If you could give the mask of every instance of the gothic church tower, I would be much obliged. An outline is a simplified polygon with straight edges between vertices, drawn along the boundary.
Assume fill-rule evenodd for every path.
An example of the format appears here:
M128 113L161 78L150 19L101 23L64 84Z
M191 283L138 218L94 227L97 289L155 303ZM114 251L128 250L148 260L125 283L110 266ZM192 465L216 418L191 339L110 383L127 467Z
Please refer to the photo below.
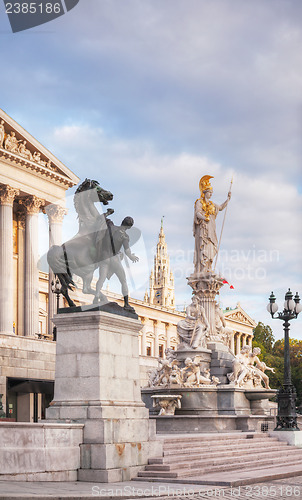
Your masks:
M157 250L154 259L154 268L151 272L149 281L150 285L149 296L146 290L144 301L152 305L160 306L172 309L175 309L174 277L170 269L170 265L163 227L163 218L161 221L161 226L159 236L159 240L157 244Z

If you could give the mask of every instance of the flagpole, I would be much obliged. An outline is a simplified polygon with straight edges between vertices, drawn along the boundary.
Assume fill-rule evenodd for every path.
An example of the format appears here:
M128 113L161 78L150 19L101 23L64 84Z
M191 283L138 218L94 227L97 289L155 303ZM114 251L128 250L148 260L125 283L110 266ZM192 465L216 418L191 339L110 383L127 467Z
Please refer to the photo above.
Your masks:
M225 211L222 226L219 241L217 249L217 251L214 268L213 271L215 272L216 267L218 258L218 253L219 253L222 236L225 222L227 211L228 206L227 204ZM232 177L229 190L229 194L231 192L233 181L233 177Z

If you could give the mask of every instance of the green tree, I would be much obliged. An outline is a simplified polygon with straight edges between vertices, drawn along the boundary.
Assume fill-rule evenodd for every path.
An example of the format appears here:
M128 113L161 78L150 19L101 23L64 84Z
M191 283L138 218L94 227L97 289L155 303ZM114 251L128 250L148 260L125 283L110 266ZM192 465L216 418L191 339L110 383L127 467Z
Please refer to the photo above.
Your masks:
M284 378L284 339L275 341L275 339L271 327L260 322L254 329L253 347L258 347L262 350L259 358L269 366L275 369L275 373L269 372L270 383L270 387L276 389L280 388L283 384ZM297 406L302 406L302 340L290 339L290 358L292 382L296 389L297 393Z
M273 347L275 340L271 327L267 325L265 325L261 322L258 322L258 325L254 328L253 332L254 336L253 341L254 346L260 347L267 354L271 354L273 349Z
M260 360L265 362L267 366L271 367L275 369L275 373L269 372L270 388L277 389L282 386L283 378L283 356L281 355L277 356L273 353L273 349L275 344L275 339L271 328L269 325L265 325L260 321L253 331L254 335L253 340L253 347L258 347L261 349L261 353L259 356Z
M290 339L290 358L291 370L292 382L296 389L297 393L297 406L302 406L302 341L295 339ZM281 365L282 377L281 384L283 383L284 363L284 339L275 342L273 349L273 354L276 359L282 359L282 367Z

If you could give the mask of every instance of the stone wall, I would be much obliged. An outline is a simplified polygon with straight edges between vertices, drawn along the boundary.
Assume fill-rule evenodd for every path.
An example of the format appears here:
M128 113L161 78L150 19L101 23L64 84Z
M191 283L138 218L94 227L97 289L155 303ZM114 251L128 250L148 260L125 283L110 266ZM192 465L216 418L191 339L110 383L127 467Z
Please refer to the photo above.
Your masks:
M41 380L48 380L53 381L55 373L55 361L56 343L52 341L20 336L13 336L0 334L0 394L3 394L2 401L4 411L6 407L6 387L7 377ZM142 387L147 386L148 376L148 371L157 367L158 363L156 358L145 356L140 356L140 383Z
M0 391L3 395L2 401L4 410L6 407L6 381L7 377L42 380L54 380L55 368L55 353L56 347L55 342L50 341L12 335L0 334Z
M146 387L148 384L149 377L149 373L147 373L151 370L157 369L159 364L157 358L145 356L140 356L139 360L140 376L140 381L141 387Z
M0 480L35 481L77 481L77 470L80 466L80 445L83 439L83 425L79 424L60 424L42 423L38 424L24 423L11 423L5 422L0 424L0 461L1 465Z

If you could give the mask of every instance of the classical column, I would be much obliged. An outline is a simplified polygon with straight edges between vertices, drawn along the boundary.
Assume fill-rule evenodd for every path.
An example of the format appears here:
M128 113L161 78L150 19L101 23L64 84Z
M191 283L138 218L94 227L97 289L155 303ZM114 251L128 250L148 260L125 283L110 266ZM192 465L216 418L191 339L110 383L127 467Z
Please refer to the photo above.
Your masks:
M24 276L25 270L25 226L26 216L25 212L18 211L18 234L17 238L18 244L18 292L17 296L18 304L17 333L19 335L24 335L24 294L25 274Z
M67 210L59 205L52 204L45 207L45 213L47 214L49 223L49 247L62 244L62 225L64 216L67 214ZM56 298L54 294L51 289L51 284L54 279L54 275L53 271L49 268L48 296L48 334L50 335L53 330L53 326L52 319L56 312Z
M170 323L168 323L165 325L166 331L166 344L167 348L170 348L171 346L171 327Z
M242 334L242 347L246 346L247 335L246 334Z
M141 353L139 353L143 356L146 356L146 318L142 317L141 320L143 327L141 331Z
M159 356L159 322L155 320L154 321L154 333L155 337L154 342L154 356L157 357Z
M26 209L25 236L25 297L24 326L25 324L24 333L25 336L33 336L38 333L39 319L39 282L38 259L38 215L41 207L45 202L34 195L30 195L20 201L20 202Z
M13 334L13 290L14 286L13 279L13 204L15 196L19 194L19 190L14 189L7 185L2 185L0 188L0 333Z
M240 333L237 332L236 335L236 353L234 354L239 354L241 350L240 334Z
M235 334L233 333L231 334L230 335L230 348L233 353L235 353L235 344L234 339L235 341L234 336Z

